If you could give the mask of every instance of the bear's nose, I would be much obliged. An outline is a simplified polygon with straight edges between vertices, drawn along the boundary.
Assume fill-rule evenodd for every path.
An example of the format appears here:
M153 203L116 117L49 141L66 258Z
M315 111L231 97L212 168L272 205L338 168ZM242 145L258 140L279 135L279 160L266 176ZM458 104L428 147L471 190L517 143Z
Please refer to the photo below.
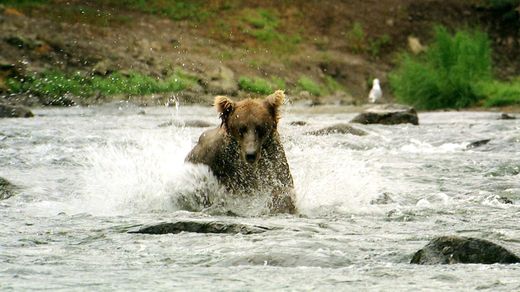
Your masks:
M256 154L254 153L250 153L246 154L246 158L245 156L247 162L250 163L254 163L256 160Z

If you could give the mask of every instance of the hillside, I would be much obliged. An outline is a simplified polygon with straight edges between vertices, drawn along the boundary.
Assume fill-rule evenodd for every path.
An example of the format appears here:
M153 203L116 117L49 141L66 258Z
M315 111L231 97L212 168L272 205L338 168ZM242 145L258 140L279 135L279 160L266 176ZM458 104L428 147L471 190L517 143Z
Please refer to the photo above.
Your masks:
M376 77L381 78L387 101L392 98L387 83L387 75L395 65L396 56L403 51L420 50L431 40L433 27L440 24L452 29L467 27L483 29L491 36L494 52L495 73L499 78L507 79L520 72L519 6L515 9L516 1L506 1L509 6L488 4L495 1L419 0L286 1L224 0L198 1L142 1L132 0L66 1L62 0L40 1L32 0L0 2L0 94L9 102L18 102L30 105L54 105L87 104L130 98L141 104L164 104L178 98L185 102L210 103L214 94L244 96L284 87L293 100L304 99L316 103L364 103L371 80ZM176 86L164 86L163 94L150 95L151 90L137 90L132 95L115 89L106 95L97 85L89 93L73 92L57 98L53 91L70 92L61 88L48 89L49 94L15 94L13 88L26 79L52 76L69 80L69 76L81 76L80 82L92 77L131 76L135 73L160 80L169 78L174 82L184 81ZM173 98L170 92L179 92Z

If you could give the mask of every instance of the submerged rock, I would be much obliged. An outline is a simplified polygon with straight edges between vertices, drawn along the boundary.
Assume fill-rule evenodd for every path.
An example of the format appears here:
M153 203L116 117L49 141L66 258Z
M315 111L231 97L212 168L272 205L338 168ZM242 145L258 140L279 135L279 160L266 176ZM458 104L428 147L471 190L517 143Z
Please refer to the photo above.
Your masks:
M471 149L476 148L487 144L492 140L490 139L484 139L476 141L469 143L466 147L466 149Z
M22 106L11 105L5 104L0 104L0 118L14 118L21 117L25 118L32 117L34 116L32 112L27 108Z
M384 192L376 197L376 198L370 201L370 204L375 205L383 205L393 203L395 202L390 195L390 193Z
M305 121L293 121L289 123L292 126L303 126L307 125L307 122Z
M0 200L8 199L9 198L13 196L17 188L17 187L4 178L0 177Z
M143 226L132 229L127 232L131 233L154 234L166 234L171 233L176 234L182 232L207 233L246 234L252 234L261 233L272 229L271 228L260 226L251 225L236 223L231 223L215 221L178 221L176 222L164 222L156 224Z
M432 265L435 264L456 264L460 263L489 264L499 263L506 264L520 262L520 258L503 247L489 241L475 238L454 236L442 236L432 240L424 247L415 253L411 261L412 264Z
M182 127L187 127L202 128L214 126L214 124L205 121L199 120L191 120L181 121L171 120L169 121L158 125L158 127L167 127L171 126Z
M308 132L306 133L309 135L315 135L317 136L333 134L350 134L358 136L363 136L368 134L365 131L355 128L348 124L340 123L341 124L336 124L319 130Z
M376 124L393 125L405 123L410 123L414 125L418 125L419 123L417 114L416 110L412 107L403 106L399 105L381 105L370 108L363 112L358 115L351 120L352 123L371 124Z

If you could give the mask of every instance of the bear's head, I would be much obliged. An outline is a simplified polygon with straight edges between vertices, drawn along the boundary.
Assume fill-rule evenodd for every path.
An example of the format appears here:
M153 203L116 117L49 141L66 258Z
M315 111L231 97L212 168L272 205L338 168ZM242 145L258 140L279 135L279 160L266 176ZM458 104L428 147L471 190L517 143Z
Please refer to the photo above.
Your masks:
M277 130L277 126L280 116L279 108L284 102L285 96L283 91L279 90L263 99L247 99L236 102L225 96L219 96L215 97L215 106L220 115L222 121L221 125L230 137L238 143L241 159L251 164L256 163L260 158L262 146L271 141L273 135Z

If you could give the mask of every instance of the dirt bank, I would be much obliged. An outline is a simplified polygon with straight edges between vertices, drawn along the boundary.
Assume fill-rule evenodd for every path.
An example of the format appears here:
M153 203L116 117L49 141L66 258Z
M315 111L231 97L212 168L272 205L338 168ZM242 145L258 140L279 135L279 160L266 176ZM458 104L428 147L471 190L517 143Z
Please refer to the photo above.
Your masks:
M518 12L510 19L480 1L432 0L414 1L410 0L294 1L196 1L173 14L165 10L150 10L128 4L136 1L73 1L51 0L44 4L18 5L8 1L0 7L0 90L6 100L16 98L23 103L32 105L40 103L42 99L10 95L6 80L12 77L22 78L29 73L57 70L87 74L108 75L114 72L136 72L161 78L178 69L196 77L198 83L177 95L186 102L209 103L213 94L225 94L243 96L251 94L238 85L239 79L245 77L259 77L269 80L281 80L294 100L309 99L316 103L361 103L365 100L371 78L381 78L387 101L392 99L387 83L387 74L393 67L396 54L404 50L419 49L428 43L434 25L441 24L454 29L462 27L480 27L490 34L495 50L496 75L504 79L520 71L520 61ZM302 78L313 80L325 88L316 96L309 95L302 84ZM139 102L144 104L165 103L171 96L139 97ZM104 102L114 97L97 96L80 103Z

